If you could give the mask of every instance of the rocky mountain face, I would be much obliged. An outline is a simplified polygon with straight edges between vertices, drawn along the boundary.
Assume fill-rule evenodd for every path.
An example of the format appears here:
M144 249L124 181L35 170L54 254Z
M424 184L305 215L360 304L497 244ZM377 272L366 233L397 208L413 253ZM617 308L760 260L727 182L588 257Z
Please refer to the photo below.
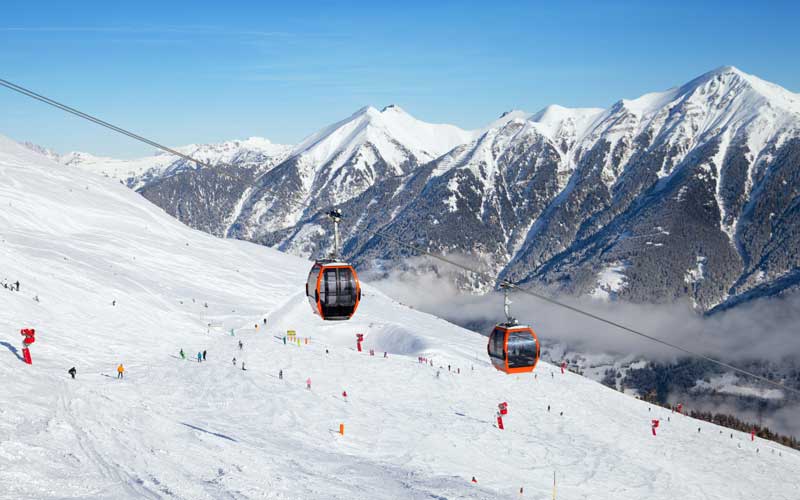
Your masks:
M226 235L240 208L240 201L249 191L258 178L285 159L291 151L291 146L276 144L262 138L253 137L245 140L237 140L214 144L184 146L176 149L211 166L203 166L160 152L152 156L131 160L123 160L100 157L85 153L76 152L60 155L47 151L46 155L62 164L79 168L117 179L189 226L221 237ZM30 149L38 150L36 145L28 145Z
M518 111L507 113L484 129L472 131L421 122L394 105L380 110L369 107L314 134L295 147L233 147L216 168L196 168L158 156L120 166L109 160L89 162L80 153L61 161L84 168L103 168L185 223L213 234L250 240L305 256L324 256L332 246L324 213L336 205L347 215L343 223L345 255L362 269L381 274L400 264L409 252L369 233L378 229L434 252L464 256L498 277L564 292L640 302L690 301L700 312L727 308L750 298L783 293L799 286L800 204L800 96L730 66L711 71L679 87L618 102L607 109L568 109L553 105L533 115ZM494 285L462 276L461 286L482 291Z

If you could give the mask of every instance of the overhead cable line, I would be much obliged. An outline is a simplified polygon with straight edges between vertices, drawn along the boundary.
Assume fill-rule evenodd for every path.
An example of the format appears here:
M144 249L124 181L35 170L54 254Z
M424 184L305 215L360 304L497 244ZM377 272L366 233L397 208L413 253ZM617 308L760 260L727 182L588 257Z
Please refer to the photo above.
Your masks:
M172 148L151 140L86 113L37 93L31 90L3 79L0 79L0 85L19 93L94 123L144 143L202 166L211 167L210 163L198 160L186 154L180 152Z
M622 324L529 289L524 289L514 283L504 280L501 284L538 299L606 324L628 333L662 345L683 353L706 361L787 391L800 395L800 390L785 385L749 371L714 358L666 341ZM6 80L0 78L0 85L31 98L49 105L144 143L202 166L212 167L210 163L199 160L171 148L95 117ZM382 238L414 251L431 257L463 270L485 278L490 281L497 283L498 278L486 272L475 269L424 249L390 236L381 231L369 230L362 231Z

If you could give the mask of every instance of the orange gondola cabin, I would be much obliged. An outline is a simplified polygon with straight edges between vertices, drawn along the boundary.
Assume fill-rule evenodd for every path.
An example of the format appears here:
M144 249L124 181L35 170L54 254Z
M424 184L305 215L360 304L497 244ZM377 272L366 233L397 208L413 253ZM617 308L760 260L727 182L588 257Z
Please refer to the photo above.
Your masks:
M497 324L490 335L487 349L491 361L495 368L508 374L532 372L537 365L540 355L540 346L538 338L533 330L529 326L506 324Z
M511 316L509 295L509 291L514 285L504 281L500 286L504 293L504 310L507 321L496 325L490 335L487 347L489 358L495 368L508 374L532 372L535 368L540 357L540 345L537 335L530 327L518 324L517 320Z
M354 268L346 262L339 262L332 260L316 261L310 272L306 286L306 294L313 311L324 320L348 320L353 316L359 304L361 296L360 284Z
M306 294L313 312L318 315L324 320L348 320L353 316L359 304L361 297L360 284L355 270L350 264L339 259L339 230L338 225L342 217L341 211L334 209L326 215L332 220L334 227L334 248L329 259L317 260L310 271L306 285Z

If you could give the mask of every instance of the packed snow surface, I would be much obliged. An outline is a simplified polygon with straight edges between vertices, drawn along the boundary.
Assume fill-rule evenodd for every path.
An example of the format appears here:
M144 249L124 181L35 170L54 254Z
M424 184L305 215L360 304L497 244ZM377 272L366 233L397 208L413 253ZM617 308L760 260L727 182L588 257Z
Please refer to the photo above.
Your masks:
M505 376L486 365L485 338L399 304L365 285L362 304L352 321L325 323L312 315L302 293L309 262L245 242L222 240L188 229L116 181L58 164L0 137L0 278L21 282L19 293L0 288L0 498L94 498L453 499L521 498L552 499L554 471L557 479L557 498L582 499L797 499L799 454L775 444L690 419L647 404L542 362L534 375ZM22 362L20 327L37 329L30 367ZM494 426L497 403L508 402L510 411L502 431ZM355 333L365 333L365 353L355 351ZM301 345L281 340L288 329L296 330ZM651 435L651 419L661 419L657 437ZM114 371L120 362L127 368L121 381ZM198 350L209 353L205 363L195 361ZM420 355L433 360L434 366L417 363ZM77 368L76 381L66 374L71 365Z

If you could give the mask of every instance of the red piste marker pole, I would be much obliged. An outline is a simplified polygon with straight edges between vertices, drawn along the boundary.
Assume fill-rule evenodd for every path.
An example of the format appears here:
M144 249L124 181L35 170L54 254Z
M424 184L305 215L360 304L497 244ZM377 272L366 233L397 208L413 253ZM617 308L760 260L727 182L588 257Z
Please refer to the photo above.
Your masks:
M29 346L35 342L35 329L21 329L20 332L25 338L23 340L23 347L22 351L23 355L23 359L26 364L32 364L31 353L30 355Z

